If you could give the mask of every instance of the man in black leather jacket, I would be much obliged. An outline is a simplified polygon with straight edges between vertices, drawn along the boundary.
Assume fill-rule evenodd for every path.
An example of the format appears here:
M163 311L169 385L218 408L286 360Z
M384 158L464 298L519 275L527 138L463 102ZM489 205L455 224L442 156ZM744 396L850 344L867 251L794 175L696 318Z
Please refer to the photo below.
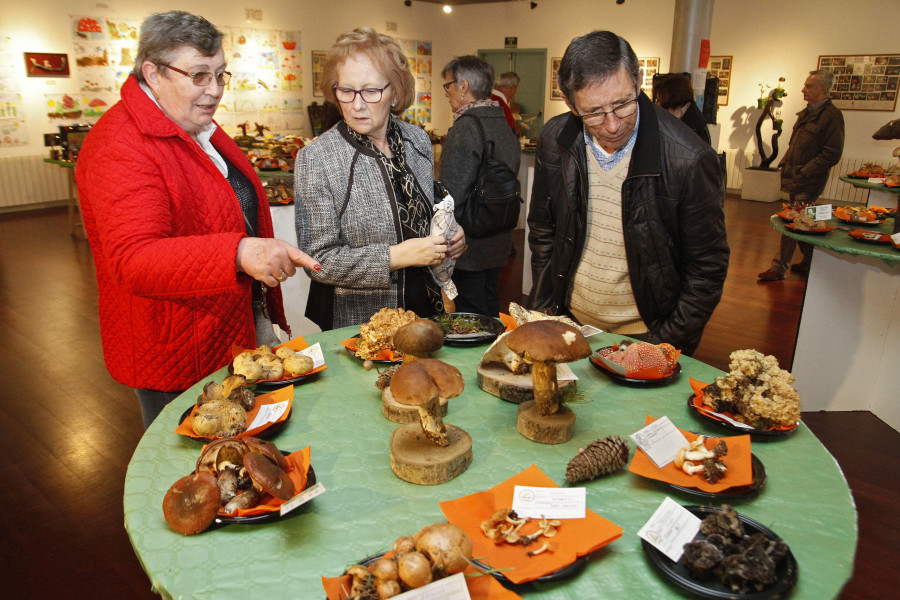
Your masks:
M543 127L538 145L534 183L528 218L533 280L529 304L532 308L574 316L579 322L653 342L668 342L690 355L697 347L705 326L720 299L728 265L729 254L722 206L723 184L716 153L681 122L640 93L638 60L628 42L612 33L596 31L571 41L562 60L558 80L571 112L553 118Z

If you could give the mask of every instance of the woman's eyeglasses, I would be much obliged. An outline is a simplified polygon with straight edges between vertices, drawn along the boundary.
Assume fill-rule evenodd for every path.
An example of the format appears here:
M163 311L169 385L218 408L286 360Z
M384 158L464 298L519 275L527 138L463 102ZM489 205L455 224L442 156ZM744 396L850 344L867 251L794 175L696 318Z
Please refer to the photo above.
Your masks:
M592 126L600 125L604 123L608 114L614 114L617 118L622 119L632 115L637 109L637 104L638 98L636 97L616 106L611 111L599 111L587 114L579 115L585 125Z
M183 75L190 77L195 85L199 87L206 87L215 79L218 86L223 87L228 84L232 75L229 71L223 71L216 73L206 71L190 73L167 64L160 63L158 66L165 67Z
M337 100L343 103L354 103L357 93L365 103L377 103L382 99L384 90L390 86L390 82L380 88L366 88L357 90L350 88L334 86L333 88Z
M442 86L445 92L449 92L449 90L450 86L458 82L455 78L454 80L442 84Z

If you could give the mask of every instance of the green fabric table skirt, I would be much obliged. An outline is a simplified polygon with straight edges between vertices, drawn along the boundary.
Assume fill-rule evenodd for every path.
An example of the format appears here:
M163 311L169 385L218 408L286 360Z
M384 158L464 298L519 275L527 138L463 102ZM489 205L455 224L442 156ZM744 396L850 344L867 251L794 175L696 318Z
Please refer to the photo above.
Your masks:
M571 364L585 399L571 406L578 417L574 439L562 445L544 445L531 442L515 432L517 407L478 389L475 368L487 346L443 348L434 356L459 368L468 383L462 395L451 400L446 420L472 435L474 460L468 470L452 481L438 486L420 486L398 479L390 469L389 439L397 425L382 417L376 370L367 371L337 343L359 332L353 327L308 336L308 343L321 342L328 369L296 386L292 417L273 440L283 451L311 447L311 463L327 491L281 521L252 525L229 525L188 537L170 531L163 517L162 500L170 485L193 470L202 445L173 432L182 413L195 401L206 381L225 378L226 369L213 373L170 404L144 434L127 469L124 496L125 527L155 591L168 598L324 598L319 576L338 576L347 566L367 556L387 550L398 536L415 534L424 526L445 520L437 503L493 487L534 463L561 486L568 461L593 440L614 434L626 437L643 426L646 415L667 416L680 428L717 436L732 434L688 410L689 377L711 382L721 371L683 356L681 376L666 387L637 388L617 384L585 360ZM836 462L804 424L792 435L753 441L753 451L764 464L769 478L758 496L731 501L737 510L771 528L788 543L799 564L799 580L791 598L835 598L851 575L857 538L857 517L849 488ZM586 484L588 508L624 528L623 537L596 552L580 574L552 584L524 585L519 592L527 598L568 599L617 598L679 598L688 596L659 576L645 557L637 532L667 495L683 504L719 504L622 471ZM602 333L588 339L594 349L616 342L621 337Z

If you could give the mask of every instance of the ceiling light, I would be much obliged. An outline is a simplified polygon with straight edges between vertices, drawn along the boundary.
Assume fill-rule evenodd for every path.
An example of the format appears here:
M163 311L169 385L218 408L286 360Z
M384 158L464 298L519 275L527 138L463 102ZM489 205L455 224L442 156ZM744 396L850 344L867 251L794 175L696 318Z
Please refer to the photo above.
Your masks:
M452 12L452 6L449 4L445 4L443 7L443 12L447 13L448 14Z

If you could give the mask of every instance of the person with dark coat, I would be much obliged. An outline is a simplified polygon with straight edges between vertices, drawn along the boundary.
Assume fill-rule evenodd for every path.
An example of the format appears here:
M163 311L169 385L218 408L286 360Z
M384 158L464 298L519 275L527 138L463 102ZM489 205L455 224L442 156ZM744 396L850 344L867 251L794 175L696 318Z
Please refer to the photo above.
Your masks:
M493 80L493 66L477 56L461 56L453 59L442 71L446 96L454 113L454 122L447 134L440 160L440 180L454 198L457 215L461 214L466 200L473 191L482 159L484 143L493 141L493 157L505 163L514 172L518 172L520 148L518 140L506 122L502 108L491 97L491 87ZM455 302L457 312L468 312L497 316L500 311L498 285L501 268L507 263L512 246L512 229L483 238L468 238L469 250L457 260L453 277L458 293Z
M781 168L781 192L788 194L790 206L796 208L815 204L825 187L831 169L841 158L844 142L844 121L841 111L830 101L829 96L834 80L834 75L830 70L811 71L801 91L808 107L796 114L798 118L793 128L788 149L779 164ZM791 270L801 274L808 273L814 246L805 242L799 242L787 236L781 236L779 250L773 258L770 269L758 274L759 281L773 281L784 280L789 265ZM803 256L801 262L790 265L795 250L798 245Z
M545 126L538 142L534 181L528 219L533 281L529 302L530 308L573 316L578 322L654 343L667 342L689 355L696 349L705 326L720 299L728 267L729 253L722 205L723 185L716 152L640 92L639 62L628 41L609 31L596 31L571 41L560 64L558 80L570 112L553 118Z
M711 137L706 119L694 100L694 96L690 81L686 75L679 73L670 73L659 77L654 80L653 88L654 102L678 118L689 127L707 144L711 144Z

